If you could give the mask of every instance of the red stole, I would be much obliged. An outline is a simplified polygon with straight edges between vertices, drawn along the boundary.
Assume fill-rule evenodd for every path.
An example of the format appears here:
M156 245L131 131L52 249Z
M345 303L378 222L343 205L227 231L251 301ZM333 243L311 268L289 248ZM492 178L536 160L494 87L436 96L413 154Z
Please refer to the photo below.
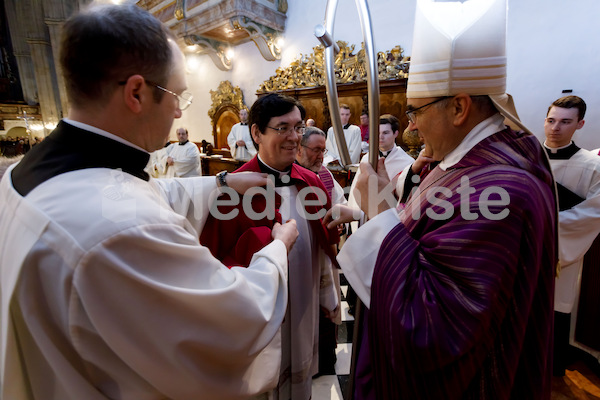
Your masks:
M263 196L257 195L252 198L252 207L255 213L260 213L274 206L274 219L265 218L258 220L249 219L245 214L242 207L243 197L237 205L225 206L219 205L218 211L225 215L237 209L238 214L235 218L228 220L218 219L211 212L200 236L200 242L211 250L211 253L229 267L236 266L248 266L253 254L261 249L272 241L271 230L275 222L281 222L281 216L279 210L281 203L281 197L275 192L275 204L267 204L267 199ZM339 268L333 246L340 240L336 229L327 230L320 219L313 219L308 221L319 245L329 257L334 265ZM323 184L314 173L296 164L292 164L290 176L299 191L305 187L318 188L327 193ZM331 206L331 200L328 195L325 203L316 205L304 205L307 214L315 214L323 209L328 210ZM261 172L256 155L254 158L234 172L250 171L255 172ZM316 191L310 191L305 198L313 204L318 199ZM218 199L226 200L230 196L223 194Z

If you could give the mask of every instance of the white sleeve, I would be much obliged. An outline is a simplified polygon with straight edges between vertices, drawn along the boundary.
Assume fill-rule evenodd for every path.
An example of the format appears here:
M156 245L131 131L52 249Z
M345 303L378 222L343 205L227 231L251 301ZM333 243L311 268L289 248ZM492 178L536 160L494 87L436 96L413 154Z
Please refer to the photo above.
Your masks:
M227 137L228 146L229 146L232 157L235 158L236 156L236 146L237 136L235 133L236 128L237 124L235 124L232 128L230 132Z
M362 152L361 145L362 142L360 128L354 125L349 128L351 134L350 137L349 143L347 143L349 150L351 162L355 164L360 162L361 150Z
M174 159L174 165L176 169L179 176L183 176L187 174L192 171L197 170L199 165L200 159L200 153L197 146L189 141L193 145L187 145L184 154L186 155Z
M152 182L162 197L176 213L186 218L195 230L200 233L208 217L211 207L221 193L217 186L216 179L214 176L200 177L178 178L154 180Z
M334 160L338 160L340 159L339 155L336 141L334 135L333 128L331 127L327 130L326 148L328 152L327 156L331 157Z
M376 261L381 244L387 235L400 221L397 211L394 209L388 209L367 222L347 239L337 257L338 262L343 271L347 280L363 303L369 308L370 306L370 297L372 278Z
M198 243L198 239L181 227L162 225L136 226L99 244L80 262L73 279L73 293L81 304L81 309L70 310L75 325L78 318L91 324L106 343L126 365L168 398L191 398L190 393L202 393L207 398L245 398L250 393L259 394L273 379L270 373L254 374L251 383L244 378L253 373L254 361L277 335L287 307L287 252L283 242L276 240L255 254L248 268L227 268L211 255L209 250ZM93 350L93 342L86 342L87 335L82 335L75 343L84 352ZM277 351L270 353L271 364L278 365L280 355ZM215 378L227 376L227 382Z
M600 232L600 193L585 200L572 208L559 213L559 238L560 260L562 265L568 265L582 258Z

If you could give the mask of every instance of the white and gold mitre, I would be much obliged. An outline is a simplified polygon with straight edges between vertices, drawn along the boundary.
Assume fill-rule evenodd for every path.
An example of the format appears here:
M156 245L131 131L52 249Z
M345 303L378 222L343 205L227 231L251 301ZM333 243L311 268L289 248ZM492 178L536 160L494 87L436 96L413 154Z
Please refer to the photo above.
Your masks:
M414 34L407 89L407 98L424 98L452 96L462 93L473 95L488 95L501 113L520 128L526 130L519 120L511 96L506 93L507 60L506 51L507 0L474 0L452 1L417 0Z

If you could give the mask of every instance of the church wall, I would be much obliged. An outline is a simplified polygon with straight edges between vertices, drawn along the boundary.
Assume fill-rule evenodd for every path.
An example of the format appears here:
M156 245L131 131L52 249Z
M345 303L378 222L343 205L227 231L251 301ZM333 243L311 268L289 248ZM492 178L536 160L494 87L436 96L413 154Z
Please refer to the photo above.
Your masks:
M543 121L548 105L563 94L562 89L573 89L573 94L581 96L589 104L585 127L574 138L581 147L590 149L600 147L600 80L595 67L600 61L600 53L593 47L600 34L600 25L585 16L600 15L600 3L595 0L582 0L567 2L563 0L509 0L508 34L507 39L508 71L507 91L513 95L521 120L543 141ZM175 128L186 124L192 141L212 140L212 127L207 112L211 105L210 90L215 90L222 80L229 80L241 88L248 107L256 98L256 92L260 84L274 74L278 66L284 68L301 54L311 53L313 48L319 44L313 34L315 25L324 22L326 0L290 0L288 6L284 46L281 61L269 62L264 60L252 41L235 47L232 71L219 71L207 55L199 56L200 69L188 73L189 86L195 97L194 103L174 125L171 138L175 139ZM374 0L369 2L374 28L376 51L388 50L397 45L403 46L407 55L411 54L415 1ZM353 0L339 0L333 37L355 45L358 52L362 38L359 18Z

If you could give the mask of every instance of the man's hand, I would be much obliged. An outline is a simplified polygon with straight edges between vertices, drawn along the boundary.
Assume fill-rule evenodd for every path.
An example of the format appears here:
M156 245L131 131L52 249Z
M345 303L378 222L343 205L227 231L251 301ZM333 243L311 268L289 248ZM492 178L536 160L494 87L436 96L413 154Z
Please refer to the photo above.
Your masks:
M378 214L396 205L397 200L394 195L395 186L390 181L384 164L385 158L380 158L378 162L377 172L373 169L369 163L360 163L361 173L358 178L354 193L355 197L361 200L359 203L361 208L367 215L370 219L374 217Z
M239 172L237 173L233 173L227 174L225 178L227 185L237 192L243 194L249 189L253 187L262 187L270 184L274 184L272 180L268 179L268 175L264 173L252 172Z
M238 140L236 143L237 146L240 147L246 147L246 145L245 141L241 140Z
M173 158L169 156L168 158L167 156L167 165L173 165L174 163L174 162Z
M427 148L426 146L423 150L421 150L417 158L411 167L413 173L415 174L419 174L423 169L426 165L434 161L435 161L432 157Z
M336 319L340 312L340 305L338 304L334 310L330 311L325 308L326 307L321 306L321 309L324 313L326 318L331 319L329 320L333 321Z
M354 221L358 220L362 217L360 209L355 208L340 204L336 204L328 210L322 222L327 226L328 229L332 229L337 226Z
M288 254L291 250L299 234L296 226L296 222L294 219L290 219L284 224L275 223L272 230L272 237L274 240L279 239L285 244Z

